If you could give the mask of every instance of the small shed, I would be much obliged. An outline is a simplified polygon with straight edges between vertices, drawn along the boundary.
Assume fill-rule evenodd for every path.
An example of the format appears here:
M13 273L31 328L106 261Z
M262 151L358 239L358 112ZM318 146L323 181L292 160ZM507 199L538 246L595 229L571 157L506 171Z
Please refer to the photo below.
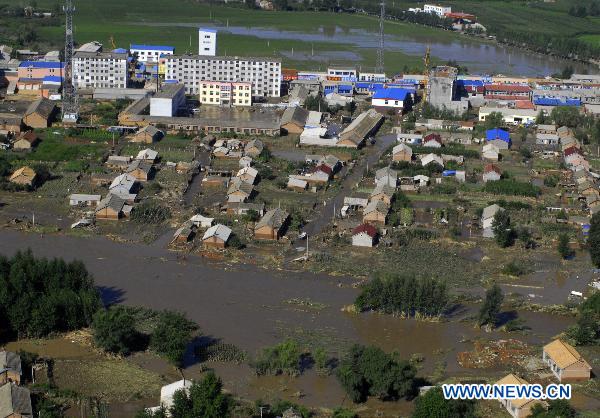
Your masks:
M230 237L232 233L232 230L226 226L221 224L217 224L207 229L203 236L202 240L205 247L221 248L225 248Z
M36 133L32 131L27 131L29 132L22 133L16 140L13 144L13 148L16 150L30 150L34 148L38 143L39 139Z
M158 141L163 138L164 134L161 130L151 125L147 125L136 133L131 137L130 142L151 144Z

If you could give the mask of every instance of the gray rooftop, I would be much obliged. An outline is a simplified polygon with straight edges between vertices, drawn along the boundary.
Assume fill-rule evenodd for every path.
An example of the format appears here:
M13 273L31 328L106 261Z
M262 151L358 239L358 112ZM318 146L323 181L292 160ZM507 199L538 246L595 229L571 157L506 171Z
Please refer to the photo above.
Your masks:
M8 383L0 387L0 417L11 417L15 416L28 417L32 417L32 410L30 392L27 388L17 386L12 383Z

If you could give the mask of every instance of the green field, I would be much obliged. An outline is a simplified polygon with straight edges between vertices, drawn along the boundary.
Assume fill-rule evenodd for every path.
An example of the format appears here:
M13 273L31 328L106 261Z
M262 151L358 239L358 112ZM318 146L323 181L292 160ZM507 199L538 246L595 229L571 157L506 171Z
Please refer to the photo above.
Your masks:
M110 48L109 38L113 37L118 47L128 47L130 43L164 44L174 46L178 52L197 51L197 37L196 26L205 25L240 27L250 28L255 27L278 30L333 34L337 31L347 32L353 29L361 29L376 34L378 30L378 21L368 16L321 12L270 12L204 4L183 0L174 0L167 2L156 0L129 0L125 1L107 0L100 2L93 0L78 0L75 18L75 37L78 44L96 40ZM219 33L218 54L237 55L282 56L280 50L289 56L284 58L284 65L300 68L325 68L329 63L348 64L373 63L375 49L358 48L354 45L334 42L309 42L300 33L297 39L265 39L249 35L236 35L229 33ZM434 40L448 39L459 35L427 27L395 22L386 22L386 34L395 35L408 34ZM400 71L406 66L411 68L421 66L422 56L404 54L400 51L386 51L387 71ZM42 37L58 45L63 40L63 29L59 27L44 27L39 29ZM317 59L321 53L335 51L342 56L331 61ZM54 0L39 0L40 6L52 7ZM310 61L305 58L313 53L316 58ZM298 59L291 57L292 48ZM356 56L360 57L360 62L356 62Z

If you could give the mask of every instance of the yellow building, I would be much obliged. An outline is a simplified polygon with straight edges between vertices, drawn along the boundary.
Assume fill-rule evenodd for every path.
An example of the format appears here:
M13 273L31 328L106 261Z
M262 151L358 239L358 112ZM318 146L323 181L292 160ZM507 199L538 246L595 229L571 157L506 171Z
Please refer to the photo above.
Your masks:
M251 106L252 102L252 84L244 82L230 82L208 81L200 81L200 91L199 100L201 104L228 106Z

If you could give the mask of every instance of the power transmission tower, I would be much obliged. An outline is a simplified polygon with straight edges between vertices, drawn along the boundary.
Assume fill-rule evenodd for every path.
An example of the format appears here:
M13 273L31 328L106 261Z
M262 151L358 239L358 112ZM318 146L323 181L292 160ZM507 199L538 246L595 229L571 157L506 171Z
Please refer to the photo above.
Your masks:
M73 15L75 8L73 4L73 0L66 0L63 9L66 17L65 28L65 65L62 97L63 113L63 122L72 123L76 123L78 116L78 104L76 88L73 82L72 75L73 52L74 48L73 31Z
M384 29L385 7L385 1L382 0L381 5L379 23L379 46L377 52L376 69L376 73L384 73Z

